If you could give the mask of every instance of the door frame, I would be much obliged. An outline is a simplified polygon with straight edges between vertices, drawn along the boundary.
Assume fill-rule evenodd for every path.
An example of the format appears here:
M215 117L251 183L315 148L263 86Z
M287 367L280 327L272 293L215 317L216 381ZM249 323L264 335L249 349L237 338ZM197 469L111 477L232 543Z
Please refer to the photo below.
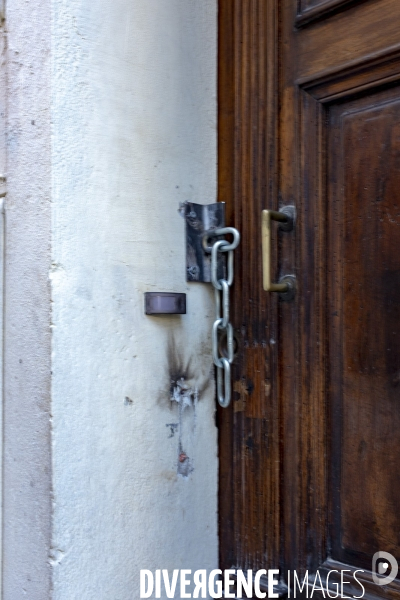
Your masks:
M240 0L219 0L218 10L218 201L226 203L226 223L237 227L242 234L241 208L243 197L252 196L253 181L257 181L258 199L261 208L278 208L278 99L279 71L277 45L279 31L278 8L279 0L267 0L255 7L255 3L244 3ZM220 565L222 569L235 566L235 523L240 517L234 514L233 455L234 441L235 398L247 393L245 389L238 389L237 383L233 390L233 401L229 409L218 408L219 440L219 519ZM270 467L271 484L275 487L270 496L269 512L274 513L273 523L268 526L274 532L269 543L268 553L271 557L271 566L279 564L281 552L280 527L282 507L280 501L279 467L277 461L282 451L278 432L280 413L277 393L273 391L270 401L269 417L274 432L272 442L274 449ZM277 298L267 298L266 303L266 318L271 324L271 336L276 336L276 325ZM271 379L277 376L278 358L270 354ZM244 236L236 253L239 265L241 258L246 251L246 240ZM232 367L234 376L240 377L240 365L234 363ZM240 288L240 275L235 273L236 289ZM257 140L253 135L257 125ZM235 311L233 307L233 321L235 325Z

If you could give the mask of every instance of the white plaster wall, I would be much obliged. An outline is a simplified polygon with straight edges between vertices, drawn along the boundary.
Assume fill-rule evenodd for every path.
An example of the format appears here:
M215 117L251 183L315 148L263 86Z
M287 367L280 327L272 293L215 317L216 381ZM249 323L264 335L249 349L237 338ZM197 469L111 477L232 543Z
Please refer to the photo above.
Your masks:
M23 0L7 0L7 17L6 21L7 45L3 48L3 31L1 31L1 97L7 91L7 107L5 111L1 99L0 128L6 111L7 115L7 157L6 236L5 291L3 441L4 445L3 482L3 600L42 600L49 597L51 581L48 557L51 534L50 390L51 366L51 339L49 270L51 263L50 245L51 223L51 181L50 76L51 6L48 0L27 3ZM0 136L0 170L4 168L2 130ZM7 78L3 77L5 59L7 63Z
M216 0L52 0L52 309L53 535L51 557L55 600L133 600L139 597L139 569L217 567L217 433L214 422L214 396L210 342L213 307L210 286L185 283L184 222L177 212L179 201L214 202L216 192ZM188 315L180 317L145 317L143 307L144 291L187 291ZM183 376L191 390L198 390L198 402L182 411L171 399L171 381ZM189 458L178 462L183 452Z

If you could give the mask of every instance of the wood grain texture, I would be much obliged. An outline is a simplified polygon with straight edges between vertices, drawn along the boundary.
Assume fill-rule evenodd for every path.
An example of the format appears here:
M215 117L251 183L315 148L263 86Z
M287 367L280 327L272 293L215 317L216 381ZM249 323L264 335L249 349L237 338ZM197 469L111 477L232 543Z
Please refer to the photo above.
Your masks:
M231 429L228 435L221 434L221 448L227 439L232 457L221 460L221 478L229 471L233 502L231 509L232 536L220 541L222 566L228 565L226 540L230 539L231 563L246 569L274 566L312 572L337 563L365 569L366 597L400 598L398 580L383 590L373 582L370 571L372 555L379 548L399 556L400 480L392 471L400 451L398 387L400 363L399 296L400 197L396 187L400 163L400 39L400 4L391 0L368 0L348 4L299 30L294 27L298 8L296 0L237 2L228 3L232 10L232 79L220 89L220 101L231 107L229 126L221 119L220 140L229 140L229 148L222 148L221 198L228 202L231 218L242 234L234 299L234 322L241 341L234 372L235 405L226 421ZM288 303L262 291L259 224L261 209L294 204L298 217L293 233L274 232L275 279L293 273L297 279L296 300ZM323 2L306 3L303 9L322 9Z
M394 249L400 247L400 191L398 185L398 174L400 163L400 88L396 88L334 107L330 111L331 130L330 143L331 166L330 179L333 183L330 199L331 211L330 258L331 285L337 288L332 306L331 333L332 354L338 349L343 360L333 362L331 372L332 409L342 416L337 428L332 432L337 485L334 491L332 539L335 559L369 568L376 548L384 548L400 560L400 518L399 505L400 475L396 466L400 444L400 412L398 403L400 376L400 254ZM331 259L340 252L341 262Z
M370 0L357 5L330 18L315 24L298 32L298 52L297 61L298 78L307 77L312 77L329 69L336 69L345 68L348 64L357 60L363 60L378 53L399 48L400 43L398 29L398 24L400 20L400 3L396 0Z
M260 217L262 208L277 206L276 158L276 116L277 98L275 94L277 73L277 12L275 0L255 0L220 1L219 157L219 199L226 202L228 218L242 233L242 241L238 251L235 282L232 294L234 298L233 321L240 343L240 353L233 367L234 402L229 417L226 410L220 413L221 485L226 487L229 477L234 490L229 500L223 491L220 495L221 564L226 567L235 565L256 565L260 568L279 563L279 437L277 391L271 384L277 364L276 346L277 300L268 298L259 286L261 275L261 230Z

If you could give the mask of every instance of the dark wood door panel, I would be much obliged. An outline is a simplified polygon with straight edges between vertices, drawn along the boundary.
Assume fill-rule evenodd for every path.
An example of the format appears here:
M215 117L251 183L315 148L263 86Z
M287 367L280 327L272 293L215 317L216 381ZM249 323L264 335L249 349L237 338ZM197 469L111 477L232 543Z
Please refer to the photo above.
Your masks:
M400 41L398 25L400 21L400 2L396 0L371 0L356 5L332 17L300 31L293 42L297 47L298 57L297 78L314 77L321 73L346 67L350 63L359 60L365 60L378 53L386 52L400 46Z
M283 519L285 563L292 568L316 570L331 560L366 570L369 595L399 597L399 585L393 582L383 593L368 574L374 553L382 548L398 558L400 545L400 476L392 474L400 452L400 415L397 385L388 379L397 379L400 345L396 344L400 329L399 253L394 249L400 246L400 195L395 189L399 171L399 63L398 59L400 4L384 1L364 2L297 33L290 28L294 4L286 1L283 16L281 141L281 184L283 202L295 192L299 218L296 248L298 295L292 312L298 325L298 340L287 325L281 327L282 364L292 354L291 367L298 377L281 387L286 391L282 414L284 443L283 462ZM281 260L291 260L290 251ZM396 25L388 28L391 18ZM383 290L389 286L390 296Z
M396 468L400 446L400 247L400 188L398 182L400 167L400 89L396 88L333 107L329 110L330 141L328 154L329 174L329 232L328 269L330 273L329 313L330 333L330 400L332 404L333 491L332 558L370 569L373 554L382 547L400 560L400 471Z
M400 452L400 187L397 183L400 171L400 0L220 0L219 167L219 199L227 202L229 221L242 232L242 243L237 253L235 286L232 294L234 327L239 340L239 353L233 365L233 407L219 412L221 469L220 502L221 567L276 568L316 571L342 566L365 569L367 596L400 600L400 580L381 590L370 574L372 554L381 549L400 559L400 477L396 465ZM291 234L274 231L273 266L275 277L294 273L298 281L295 301L287 303L261 289L260 210L295 204L298 220Z
M399 584L394 582L382 593L368 575L374 552L382 548L398 557L400 545L400 475L394 469L400 453L400 415L398 379L400 356L400 253L395 249L400 248L400 189L397 184L400 164L400 87L381 86L380 71L375 63L370 72L363 70L369 87L361 93L354 94L355 85L348 73L310 85L313 96L299 89L298 131L308 132L299 136L301 193L298 204L298 266L299 346L294 367L299 374L295 400L285 399L283 411L284 434L283 477L285 563L294 568L322 569L328 558L366 570L368 595L399 597ZM335 104L327 102L331 95L331 86L340 86L344 100ZM371 73L376 73L375 89ZM283 344L290 344L289 334ZM329 375L325 386L325 372Z

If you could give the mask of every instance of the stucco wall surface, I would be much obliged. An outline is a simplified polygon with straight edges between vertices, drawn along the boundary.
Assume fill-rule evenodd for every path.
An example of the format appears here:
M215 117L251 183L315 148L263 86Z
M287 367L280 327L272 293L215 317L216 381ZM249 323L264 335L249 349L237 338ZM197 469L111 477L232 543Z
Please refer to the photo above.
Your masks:
M49 272L51 261L50 245L51 225L51 108L50 104L51 72L50 48L51 36L51 6L48 0L28 3L24 0L8 0L5 28L1 30L1 70L0 95L7 95L6 110L1 99L0 120L0 170L4 174L3 119L7 114L7 196L5 200L6 239L5 266L5 292L3 441L4 447L3 480L3 600L42 600L49 597L51 584L49 559L51 516L50 408L51 348L51 314ZM7 63L7 75L5 79L4 70Z
M52 0L52 264L50 272L52 300L52 411L53 533L51 559L55 600L133 600L139 597L139 569L213 568L217 566L217 442L210 334L213 315L212 295L208 285L185 283L184 222L177 211L180 201L215 202L216 186L216 0ZM188 315L174 317L145 317L142 298L145 291L187 292Z

